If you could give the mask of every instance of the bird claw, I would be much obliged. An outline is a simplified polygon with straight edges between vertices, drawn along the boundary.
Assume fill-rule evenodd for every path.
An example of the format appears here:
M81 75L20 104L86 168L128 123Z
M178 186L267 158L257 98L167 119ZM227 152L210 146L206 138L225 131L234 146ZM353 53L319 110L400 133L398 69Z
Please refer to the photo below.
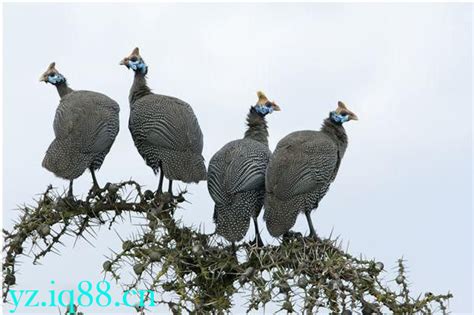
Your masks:
M166 192L158 192L158 190L155 194L155 199L158 203L163 204L168 204L173 200L173 196L170 193Z
M94 184L91 189L90 188L89 194L91 197L100 196L101 192L102 192L102 190L99 186Z
M63 198L59 199L58 202L59 207L63 207L66 209L72 209L76 208L79 204L79 201L72 195L69 194Z
M300 232L295 232L290 230L282 235L283 240L300 239L304 238Z
M311 233L306 237L307 239L316 240L314 241L319 240L319 238L316 233Z
M315 234L309 234L309 235L303 238L303 242L306 243L310 244L313 243L317 243L322 240Z
M157 191L156 193L155 191L155 200L159 202L160 203L168 204L172 202L179 203L181 203L185 201L185 199L182 195L182 193L176 196L169 192L161 192Z
M147 200L151 200L153 199L155 195L154 194L151 190L146 190L143 195L146 201Z
M179 195L175 196L174 195L171 197L175 200L176 200L177 203L181 203L185 201L185 199L182 194L181 192Z
M69 203L74 202L76 201L75 197L72 195L68 195L64 198L63 199L64 201Z

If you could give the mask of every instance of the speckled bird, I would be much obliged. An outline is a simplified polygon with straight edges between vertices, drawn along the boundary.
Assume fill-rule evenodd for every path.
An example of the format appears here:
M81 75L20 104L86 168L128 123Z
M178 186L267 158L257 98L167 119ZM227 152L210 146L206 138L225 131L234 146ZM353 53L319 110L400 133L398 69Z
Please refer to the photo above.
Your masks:
M153 93L147 84L146 76L148 72L148 66L140 55L139 49L135 48L130 55L119 63L134 71L134 80L129 95L130 109L129 128L135 145L148 166L152 168L155 174L160 174L157 192L161 194L164 175L170 181L168 190L172 195L172 181L177 180L187 183L197 183L207 178L206 168L202 154L203 146L203 137L200 126L191 106L187 103L177 98Z
M268 100L264 93L259 91L257 105L251 106L247 117L247 129L243 139L231 141L219 150L210 160L208 172L208 190L215 203L214 214L214 221L216 225L216 232L229 241L233 242L241 240L247 232L252 217L255 228L255 243L259 246L263 245L259 232L257 218L264 203L265 187L265 173L271 153L268 147L268 130L265 115L281 110L278 105Z
M73 198L73 180L82 175L87 168L91 171L93 182L93 189L99 188L95 173L101 166L113 143L119 131L119 104L104 94L82 90L76 91L70 88L64 75L58 72L53 61L49 66L45 73L41 75L40 81L52 84L56 87L60 97L60 102L56 112L53 125L55 138L50 145L42 162L42 166L59 177L70 181L68 195Z
M316 209L335 178L349 141L342 123L352 120L356 120L359 118L340 101L336 110L331 112L324 121L320 131L313 131L309 130L293 132L282 139L277 145L268 165L266 176L266 189L264 218L268 231L272 236L277 237L287 233L294 225L298 215L301 212L305 213L310 231L310 237L316 237L316 233L311 220L311 211Z

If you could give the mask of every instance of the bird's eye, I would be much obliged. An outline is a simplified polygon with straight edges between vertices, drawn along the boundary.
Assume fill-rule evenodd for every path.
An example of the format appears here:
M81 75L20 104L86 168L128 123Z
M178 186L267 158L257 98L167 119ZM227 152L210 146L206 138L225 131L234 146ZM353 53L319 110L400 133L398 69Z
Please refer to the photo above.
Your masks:
M51 77L55 77L57 75L55 73L51 73L47 76Z
M267 107L272 107L272 103L270 102L266 102L265 105Z
M133 62L136 62L137 61L137 57L135 56L134 56L129 59Z

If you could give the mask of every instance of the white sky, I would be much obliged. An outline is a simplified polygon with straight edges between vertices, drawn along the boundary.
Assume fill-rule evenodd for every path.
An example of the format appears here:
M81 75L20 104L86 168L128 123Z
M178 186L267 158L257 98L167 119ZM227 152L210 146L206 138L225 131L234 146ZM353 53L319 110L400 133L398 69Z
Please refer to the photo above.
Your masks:
M472 311L472 258L471 169L472 9L470 4L163 4L25 4L7 4L4 8L4 211L5 227L10 228L17 204L29 203L50 184L66 188L67 183L41 168L41 161L53 135L52 122L59 97L53 86L38 83L38 78L52 60L67 78L72 88L100 91L115 99L121 105L121 131L98 176L99 184L132 178L155 190L158 181L134 148L127 126L129 113L128 94L133 74L117 63L137 45L149 67L149 84L155 92L179 97L193 106L204 134L204 155L207 161L224 144L243 135L245 114L256 100L255 91L261 89L283 109L269 117L271 150L289 132L304 129L317 129L338 100L344 101L359 117L361 121L346 124L350 142L337 178L313 218L319 235L328 236L331 231L350 244L349 252L377 258L390 269L402 255L407 260L413 294L427 290L437 293L454 292L450 310L457 313ZM73 239L68 240L60 258L54 255L44 258L42 266L32 266L30 259L24 258L17 281L23 289L68 289L82 280L100 281L103 257L121 246L115 233L104 229L99 232L95 249L82 240L72 249ZM213 231L212 215L213 207L205 183L188 186L190 204L177 213L187 225L203 225L208 233ZM75 193L86 193L91 183L90 175L86 174L76 181ZM137 227L125 222L117 231L127 238ZM301 216L294 229L307 232L306 221ZM23 312L58 312L54 309L22 309ZM104 311L99 308L84 308L87 314ZM265 231L264 242L273 241ZM57 282L53 288L48 282L53 279Z

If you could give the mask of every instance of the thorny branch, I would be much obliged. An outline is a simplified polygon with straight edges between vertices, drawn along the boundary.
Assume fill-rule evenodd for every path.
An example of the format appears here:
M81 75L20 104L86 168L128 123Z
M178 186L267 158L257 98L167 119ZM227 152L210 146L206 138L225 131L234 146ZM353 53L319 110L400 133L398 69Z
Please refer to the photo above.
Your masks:
M17 259L28 247L35 265L48 253L57 251L64 235L86 238L86 234L93 235L95 227L102 225L110 227L127 213L133 213L142 216L146 223L145 227L130 239L122 241L122 249L113 253L103 264L104 271L114 280L121 282L121 275L129 265L135 276L131 283L122 283L127 290L145 287L148 293L146 298L154 303L167 305L173 314L210 312L223 313L231 309L235 295L243 295L248 311L260 309L270 302L278 303L280 311L312 313L320 311L350 314L352 310L366 314L389 312L397 313L434 312L447 313L447 304L452 294L436 295L429 292L416 298L410 295L404 262L400 258L394 284L384 281L383 276L387 275L381 262L354 257L341 249L337 239L309 239L297 235L283 240L279 245L269 245L259 248L246 243L231 247L219 242L216 237L185 226L173 218L174 211L184 199L185 191L174 197L167 193L156 195L148 190L142 193L140 185L132 180L116 184L108 184L102 189L90 192L84 200L72 200L60 195L50 186L33 207L23 206L21 213L11 232L4 229L3 298L7 302L9 288L16 284L15 272L18 264ZM143 308L137 308L137 312L145 313Z

